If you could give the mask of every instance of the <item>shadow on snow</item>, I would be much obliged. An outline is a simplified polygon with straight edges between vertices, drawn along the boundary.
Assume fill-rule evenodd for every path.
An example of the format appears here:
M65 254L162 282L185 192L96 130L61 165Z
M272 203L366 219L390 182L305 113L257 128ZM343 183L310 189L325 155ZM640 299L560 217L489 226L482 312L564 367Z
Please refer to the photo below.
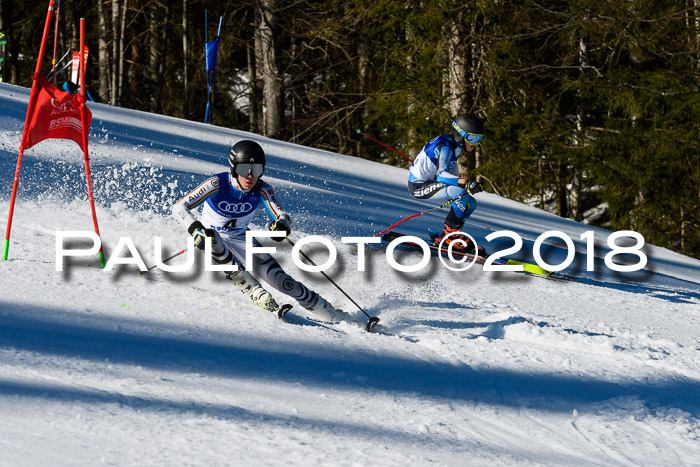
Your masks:
M446 402L458 400L487 404L529 408L566 413L578 406L620 397L638 397L651 407L677 407L700 416L700 382L688 380L673 380L647 385L633 381L616 382L551 374L531 374L501 369L473 369L465 365L459 366L444 362L433 362L380 354L372 349L371 340L368 335L366 350L360 350L351 355L345 350L336 354L328 345L309 342L282 342L266 343L259 348L236 344L221 344L102 329L90 325L68 324L57 320L20 317L28 307L4 304L0 307L4 313L0 318L0 340L2 347L45 354L65 358L78 358L102 363L107 362L185 373L194 372L234 378L276 380L280 383L299 383L325 391L342 390L378 391L395 394L416 395ZM0 382L0 393L34 395L43 394L41 386L35 388ZM38 310L43 316L61 315L59 310L44 309ZM130 323L120 318L120 325L144 326L142 321ZM82 398L83 393L66 390L67 397ZM115 394L104 398L121 402L125 396ZM145 400L143 404L162 404Z

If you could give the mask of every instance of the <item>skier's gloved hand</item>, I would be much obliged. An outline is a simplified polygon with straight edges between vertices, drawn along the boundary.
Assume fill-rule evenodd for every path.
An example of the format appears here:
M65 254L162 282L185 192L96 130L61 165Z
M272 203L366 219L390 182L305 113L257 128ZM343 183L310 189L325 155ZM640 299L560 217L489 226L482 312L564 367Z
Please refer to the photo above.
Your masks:
M267 227L271 231L284 231L286 235L285 234L285 238L288 237L291 232L291 228L289 222L285 219L279 218L269 222ZM278 238L272 238L276 241L281 241L285 239L280 237Z
M197 220L191 224L188 228L188 232L194 237L194 245L201 250L205 250L206 238L208 237L212 237L212 246L216 245L215 234L212 229L205 228L201 222Z
M485 190L483 186L480 182L476 181L471 181L473 182L469 183L467 188L471 195L472 194L476 194L481 192Z

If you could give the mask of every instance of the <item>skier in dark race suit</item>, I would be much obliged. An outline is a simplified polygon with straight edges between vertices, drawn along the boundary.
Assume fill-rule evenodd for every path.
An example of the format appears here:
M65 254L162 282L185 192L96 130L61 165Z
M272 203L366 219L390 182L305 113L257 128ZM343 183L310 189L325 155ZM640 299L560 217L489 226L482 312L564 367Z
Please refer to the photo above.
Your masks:
M242 140L232 146L229 156L230 171L217 174L207 179L175 204L173 210L179 221L195 239L195 245L203 251L207 237L212 239L212 262L221 265L232 264L232 270L225 276L257 305L272 312L279 311L279 304L249 271L253 272L265 282L281 292L297 300L299 304L325 321L353 320L347 313L337 310L321 296L287 274L273 257L265 252L252 254L252 264L246 264L246 232L256 210L262 204L272 220L267 227L274 231L284 231L288 236L291 231L291 219L289 214L282 209L271 186L261 179L266 165L265 153L259 144L250 140ZM197 219L191 211L202 205L201 218ZM256 239L252 241L255 246L260 246ZM280 241L284 238L274 238Z

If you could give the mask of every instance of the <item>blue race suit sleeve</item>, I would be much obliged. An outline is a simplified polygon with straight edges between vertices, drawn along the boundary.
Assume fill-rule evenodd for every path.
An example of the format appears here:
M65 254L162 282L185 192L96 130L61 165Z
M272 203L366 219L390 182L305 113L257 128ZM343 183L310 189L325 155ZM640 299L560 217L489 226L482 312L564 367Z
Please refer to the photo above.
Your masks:
M439 161L437 175L437 181L449 185L458 186L459 174L457 164L457 155L449 146L445 145L435 148L436 155L438 156Z

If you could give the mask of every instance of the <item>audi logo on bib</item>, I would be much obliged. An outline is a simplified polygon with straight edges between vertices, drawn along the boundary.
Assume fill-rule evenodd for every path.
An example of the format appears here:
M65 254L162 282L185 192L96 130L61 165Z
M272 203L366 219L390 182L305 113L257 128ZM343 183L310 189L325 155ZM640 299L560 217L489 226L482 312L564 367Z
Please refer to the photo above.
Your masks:
M226 201L221 201L217 206L220 210L227 213L236 214L243 214L251 211L254 209L252 204L248 202L240 203L230 203Z

